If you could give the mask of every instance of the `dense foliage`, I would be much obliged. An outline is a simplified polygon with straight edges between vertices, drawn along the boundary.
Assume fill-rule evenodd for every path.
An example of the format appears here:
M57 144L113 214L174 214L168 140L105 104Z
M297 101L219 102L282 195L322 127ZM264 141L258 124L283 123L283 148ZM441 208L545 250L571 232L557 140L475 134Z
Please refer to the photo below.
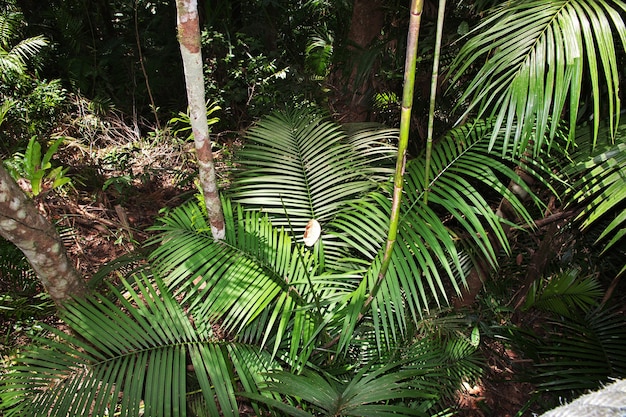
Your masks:
M626 35L623 0L461 1L448 3L442 53L434 49L436 4L426 0L417 58L409 159L401 162L402 197L398 224L392 223L394 180L408 10L403 2L385 2L367 45L356 44L358 7L378 1L201 1L205 86L215 150L228 162L220 177L227 237L214 241L201 195L194 188L189 128L173 3L165 1L59 0L48 2L13 0L0 8L0 156L19 185L45 211L62 200L71 207L108 206L119 218L112 244L130 252L90 275L94 295L65 304L46 325L38 319L52 308L24 259L8 242L0 242L0 283L9 290L0 295L4 331L21 329L32 345L25 347L7 336L1 346L6 369L0 373L0 410L6 415L252 415L334 416L455 415L461 390L489 383L498 349L515 352L509 365L518 381L531 384L518 415L556 405L556 399L626 374L623 282L626 226L626 131L620 117L620 91ZM148 230L133 228L126 213L151 186L163 195L166 178L183 197L148 202L158 214ZM436 107L428 102L432 64L442 58ZM67 244L78 232L68 213L56 216ZM388 270L382 274L389 228L397 229ZM497 405L477 400L486 415L498 415ZM352 109L365 103L366 113ZM310 238L317 224L321 235Z

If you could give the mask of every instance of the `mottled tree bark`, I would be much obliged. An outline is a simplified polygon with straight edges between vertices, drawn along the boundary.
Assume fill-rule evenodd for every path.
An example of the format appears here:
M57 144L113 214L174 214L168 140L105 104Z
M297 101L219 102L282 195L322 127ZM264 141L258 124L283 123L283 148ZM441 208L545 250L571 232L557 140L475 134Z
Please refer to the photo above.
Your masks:
M60 307L66 301L74 297L81 297L87 294L88 290L86 283L77 271L68 257L62 241L53 224L48 221L38 210L32 200L28 198L11 177L0 162L0 235L17 246L24 254L28 260L53 301Z
M199 168L199 177L209 217L213 237L217 240L223 239L225 235L225 226L221 203L217 187L215 168L209 135L206 112L203 72L201 48L201 38L197 5L197 0L177 0L177 28L184 70L190 116Z

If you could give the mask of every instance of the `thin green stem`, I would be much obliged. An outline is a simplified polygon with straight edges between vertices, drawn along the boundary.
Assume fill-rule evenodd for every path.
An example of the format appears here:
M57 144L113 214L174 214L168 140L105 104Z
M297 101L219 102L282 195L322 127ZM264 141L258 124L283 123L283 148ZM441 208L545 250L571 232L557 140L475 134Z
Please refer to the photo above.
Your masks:
M446 0L439 0L439 5L437 23L436 41L433 59L433 65L431 81L431 91L429 103L429 112L427 136L426 156L425 161L425 177L424 182L425 186L424 195L424 203L428 204L428 197L430 189L429 183L430 171L430 165L432 152L433 138L435 105L437 93L438 79L438 74L441 46L445 13Z
M411 0L410 19L407 40L407 47L405 65L399 139L396 166L394 177L394 187L388 235L382 262L378 275L377 281L363 307L361 315L368 309L385 277L391 262L391 258L397 235L399 220L406 160L406 155L409 136L410 120L413 101L418 39L424 0Z
M394 190L392 198L392 207L390 217L390 223L385 251L375 284L363 305L357 318L357 322L360 322L371 305L378 291L384 280L391 262L392 251L395 244L400 216L400 209L406 160L406 153L408 145L410 121L413 99L416 64L419 31L424 0L412 0L411 4L404 77L404 84L402 102L399 141L398 146L396 166L394 178ZM340 336L337 336L321 348L322 352L340 341Z

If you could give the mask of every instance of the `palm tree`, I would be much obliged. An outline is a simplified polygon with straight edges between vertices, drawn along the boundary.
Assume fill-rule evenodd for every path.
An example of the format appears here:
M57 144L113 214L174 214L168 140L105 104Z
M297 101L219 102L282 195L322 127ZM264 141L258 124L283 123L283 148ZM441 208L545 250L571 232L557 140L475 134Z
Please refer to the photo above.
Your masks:
M485 196L508 200L522 223L533 224L528 209L506 185L511 182L526 190L535 204L542 204L516 172L519 167L547 185L553 176L541 157L556 148L561 116L566 102L569 132L577 126L585 55L594 103L599 103L599 80L607 80L609 132L616 132L618 106L612 28L624 43L623 23L613 6L626 10L622 1L551 0L507 3L486 19L459 56L457 77L485 54L491 54L464 96L483 118L463 124L432 145L432 153L407 161L396 241L385 280L378 280L392 208L390 170L397 132L370 125L339 126L318 115L315 110L295 110L271 115L250 129L232 188L223 199L227 233L223 241L213 241L203 206L194 201L170 212L158 225L148 269L123 281L123 288L110 288L109 294L68 305L64 318L78 337L55 331L55 339L30 350L5 377L0 395L6 415L45 414L64 415L118 410L123 415L133 415L143 405L150 415L237 415L244 396L258 414L270 408L272 415L431 415L463 378L477 377L480 366L475 357L477 339L466 325L448 333L417 332L426 317L464 287L466 273L479 258L497 266L496 248L509 248L503 221L490 207ZM623 178L612 174L600 178L601 188L587 174L580 177L584 201L594 201ZM320 239L304 244L302 236L312 219L321 225ZM620 239L623 219L619 216L607 231ZM594 116L601 116L600 106L594 105ZM602 213L611 208L592 204ZM430 174L422 169L429 158ZM592 143L601 131L592 130ZM380 384L381 390L362 390ZM598 54L602 67L591 57Z
M376 289L391 202L389 176L395 131L368 125L341 127L307 109L272 115L250 130L229 199L223 200L228 230L224 242L214 242L202 203L192 202L170 212L155 229L161 234L151 243L160 244L151 255L151 268L106 296L68 306L64 319L82 339L54 332L66 342L32 352L5 380L4 401L9 415L44 409L73 414L89 407L114 409L118 395L123 413L132 413L141 401L162 416L181 408L184 396L210 414L237 415L237 392L243 390L257 408L261 402L276 408L281 394L310 413L326 413L310 400L331 385L338 400L351 404L352 396L343 397L349 387L375 379L390 386L386 394L372 392L370 397L358 397L358 403L372 403L354 415L368 415L384 403L409 413L429 410L464 377L478 375L474 344L467 339L450 336L440 340L426 334L415 340L414 330L425 311L446 299L445 285L458 286L472 253L489 253L488 234L502 235L500 223L468 178L480 177L482 186L516 201L497 176L517 179L514 171L488 153L488 129L474 128L471 139L463 139L466 132L459 129L433 149L433 180L424 185L420 158L407 165L407 196L404 200L398 240L387 279ZM285 372L317 381L306 398L271 381L291 381ZM311 218L319 219L324 233L311 248L300 242L304 225ZM426 186L430 187L432 208L423 204L420 196ZM55 390L42 389L58 378L67 381ZM310 372L323 368L330 374L312 378ZM461 247L457 243L465 235L472 236ZM75 391L77 385L101 388ZM374 300L366 310L365 301L370 293ZM516 204L524 218L529 218L521 204ZM295 408L277 407L290 414ZM414 399L402 405L401 399Z
M621 142L624 136L617 133L620 128L619 58L626 45L626 27L622 17L626 4L621 0L565 0L529 1L501 4L473 31L452 65L452 81L456 82L469 75L473 77L459 101L459 106L465 105L462 119L473 113L493 120L491 146L503 140L503 149L530 156L539 161L538 154L563 145L569 153L579 145L588 150L586 157L580 151L573 157L583 160L590 156L597 144ZM600 207L599 214L617 209L623 202L619 192ZM624 217L615 220L608 232L612 231L615 241L623 237ZM584 129L583 135L577 135L577 129L588 125L591 130ZM597 178L613 182L616 178L608 176ZM580 182L573 185L578 191L584 183ZM619 188L623 183L618 180L612 188ZM589 205L580 218L588 215ZM602 189L609 182L599 185ZM567 155L559 159L571 158Z
M623 248L626 220L624 213L626 182L623 174L625 156L623 126L620 122L619 63L626 44L626 27L623 20L626 3L620 0L564 0L503 2L472 33L453 64L453 81L459 81L476 67L476 71L459 103L466 105L462 118L472 113L493 120L492 146L504 143L503 149L525 155L527 160L541 161L537 154L563 146L567 149L559 162L563 182L568 186L563 196L568 208L580 213L569 223L587 233L593 226L603 224L597 243L606 257L613 251L618 259L617 273L600 304L597 295L598 289L588 277L551 276L551 282L537 276L526 306L535 304L537 288L542 287L552 295L547 300L554 318L543 336L532 341L524 341L530 356L537 362L538 390L561 391L593 388L610 377L623 377L626 361L621 347L624 341L623 320L607 307L609 299L626 267Z

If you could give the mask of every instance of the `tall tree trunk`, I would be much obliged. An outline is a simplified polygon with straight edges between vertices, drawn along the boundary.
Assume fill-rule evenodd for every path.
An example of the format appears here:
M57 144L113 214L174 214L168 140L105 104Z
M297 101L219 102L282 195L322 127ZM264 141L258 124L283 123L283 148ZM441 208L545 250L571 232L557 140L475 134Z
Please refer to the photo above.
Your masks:
M184 70L190 116L199 168L199 177L210 222L213 236L216 240L224 239L225 235L225 226L221 203L217 187L215 168L209 135L206 112L201 47L201 40L197 0L177 0L177 22L178 34Z
M376 281L364 303L356 320L360 322L365 316L366 311L370 308L385 278L391 263L393 250L396 241L399 222L408 143L415 82L416 61L419 37L424 0L411 0L404 75L401 114L400 127L394 179L394 184L388 234L383 257ZM327 350L341 339L339 335L323 346Z
M417 53L419 36L424 0L412 0L411 2L404 75L401 114L396 166L394 177L394 190L392 198L392 204L387 242L383 259L378 278L378 285L383 280L391 262L391 258L397 235L397 231L399 222L407 152L414 90Z
M69 259L62 241L54 226L39 212L32 200L28 198L11 177L0 162L0 235L14 244L23 252L53 301L59 306L69 299L86 295L88 291L87 285Z
M353 9L348 37L351 42L361 48L366 48L379 35L384 23L384 8L385 2L381 0L354 0L353 5Z
M363 79L358 76L359 70L359 56L370 47L372 43L380 34L384 24L384 8L385 2L381 0L353 0L353 9L348 37L354 61L350 71L347 88L350 95L350 100L345 103L346 121L367 121L370 106L368 103L367 91L371 86L371 77ZM371 69L373 73L376 69Z

